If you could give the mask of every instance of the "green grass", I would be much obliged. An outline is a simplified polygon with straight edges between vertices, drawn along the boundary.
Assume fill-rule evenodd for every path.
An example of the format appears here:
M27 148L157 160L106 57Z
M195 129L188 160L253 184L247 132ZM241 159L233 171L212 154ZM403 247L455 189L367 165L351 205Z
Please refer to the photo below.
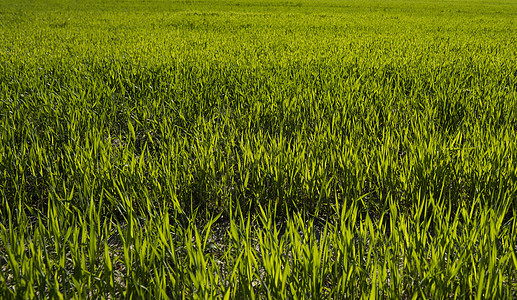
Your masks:
M517 296L516 202L517 190L517 37L517 4L511 2L459 1L221 1L12 1L0 0L0 298L95 298L99 297L216 298L511 298Z

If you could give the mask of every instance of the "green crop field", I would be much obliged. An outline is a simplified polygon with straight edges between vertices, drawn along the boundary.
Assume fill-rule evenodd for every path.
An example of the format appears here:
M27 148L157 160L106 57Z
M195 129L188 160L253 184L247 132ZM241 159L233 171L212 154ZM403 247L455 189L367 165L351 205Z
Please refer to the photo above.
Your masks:
M0 0L0 299L52 298L293 299L372 299L517 298L517 1L445 0L204 0L106 0Z

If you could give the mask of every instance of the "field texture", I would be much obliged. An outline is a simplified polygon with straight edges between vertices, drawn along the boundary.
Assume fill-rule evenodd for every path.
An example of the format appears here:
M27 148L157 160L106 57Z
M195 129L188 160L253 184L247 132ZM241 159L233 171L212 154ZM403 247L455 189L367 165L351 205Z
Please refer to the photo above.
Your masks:
M517 298L517 2L483 1L235 0L187 1L24 1L0 0L0 298L158 298L242 299L471 298Z

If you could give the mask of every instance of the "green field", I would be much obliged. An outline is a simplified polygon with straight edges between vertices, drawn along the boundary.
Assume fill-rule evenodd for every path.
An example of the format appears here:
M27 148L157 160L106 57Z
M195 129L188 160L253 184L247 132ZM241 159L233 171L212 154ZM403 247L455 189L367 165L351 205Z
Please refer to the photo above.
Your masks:
M302 0L120 1L0 0L0 298L113 298L232 299L483 298L506 299L517 297L517 1Z

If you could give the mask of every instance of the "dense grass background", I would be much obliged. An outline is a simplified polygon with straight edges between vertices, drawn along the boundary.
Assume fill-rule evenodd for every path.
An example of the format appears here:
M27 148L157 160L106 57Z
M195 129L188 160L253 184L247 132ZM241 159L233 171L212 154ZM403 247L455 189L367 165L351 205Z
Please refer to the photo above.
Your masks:
M355 294L406 297L516 296L515 249L517 89L517 6L514 2L456 1L179 1L51 1L12 2L1 0L0 5L0 224L0 292L6 296L60 296L116 295L197 296L320 297L349 298Z

